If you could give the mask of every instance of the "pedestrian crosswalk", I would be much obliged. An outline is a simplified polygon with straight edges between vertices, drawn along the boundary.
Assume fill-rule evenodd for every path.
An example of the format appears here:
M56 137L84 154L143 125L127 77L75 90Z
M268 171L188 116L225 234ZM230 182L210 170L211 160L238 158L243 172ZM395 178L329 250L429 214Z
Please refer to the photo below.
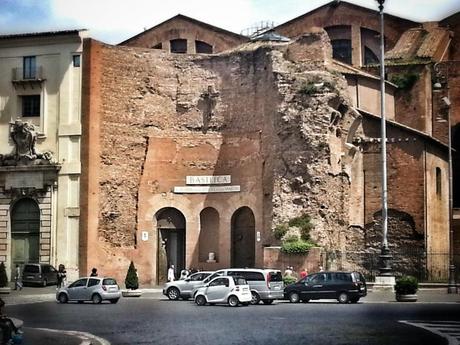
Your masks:
M399 322L425 329L444 338L448 341L448 345L455 345L460 344L460 321L412 321L400 320Z

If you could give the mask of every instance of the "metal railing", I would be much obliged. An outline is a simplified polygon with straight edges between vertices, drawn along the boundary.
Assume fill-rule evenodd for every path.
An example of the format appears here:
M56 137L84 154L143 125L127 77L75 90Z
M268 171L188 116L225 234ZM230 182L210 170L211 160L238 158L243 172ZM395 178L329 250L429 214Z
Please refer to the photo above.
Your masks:
M20 82L21 81L40 81L44 79L43 74L43 70L42 66L37 66L37 67L33 69L15 68L12 69L12 81Z

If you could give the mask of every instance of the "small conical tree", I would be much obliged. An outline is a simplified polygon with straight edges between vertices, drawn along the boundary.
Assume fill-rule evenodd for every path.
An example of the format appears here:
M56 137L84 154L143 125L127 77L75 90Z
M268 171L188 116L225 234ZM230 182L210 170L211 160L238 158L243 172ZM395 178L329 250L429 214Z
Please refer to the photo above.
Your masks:
M126 289L130 289L133 290L138 289L139 286L137 273L134 264L132 260L131 262L125 279L125 283Z
M0 287L7 287L8 285L8 278L6 273L6 269L4 264L2 261L0 264Z

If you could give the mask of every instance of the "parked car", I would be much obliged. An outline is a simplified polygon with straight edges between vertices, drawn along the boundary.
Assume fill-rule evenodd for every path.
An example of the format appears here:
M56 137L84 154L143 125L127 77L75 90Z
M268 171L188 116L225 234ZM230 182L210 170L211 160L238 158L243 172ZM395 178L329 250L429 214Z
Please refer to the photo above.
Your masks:
M57 284L57 271L51 264L28 263L23 266L22 277L22 281L24 285L31 284L38 284L42 286L46 286L50 284Z
M320 272L310 275L296 282L285 287L284 292L284 297L294 303L301 301L306 302L319 299L336 299L341 303L357 303L360 298L367 295L367 288L365 280L362 274L358 272Z
M163 288L163 294L167 296L171 300L176 300L182 298L185 300L189 299L194 288L198 286L203 286L203 281L213 273L213 271L201 271L190 275L186 279L174 281L166 283Z
M195 295L195 303L201 307L207 303L213 304L220 303L230 304L229 305L236 308L240 303L248 306L252 298L249 285L243 277L239 276L217 276L204 286L198 289Z
M105 300L108 300L112 303L117 303L121 296L121 291L115 279L106 277L107 278L99 277L84 277L77 280L68 286L59 289L56 293L56 299L61 303L66 303L69 301L77 301L81 303L85 301L92 301L94 304L98 304Z
M257 304L262 300L264 304L271 304L275 300L284 298L283 292L284 284L282 278L281 270L271 269L241 268L230 268L226 269L218 270L203 281L202 286L218 276L241 276L246 279L247 282L250 287L252 297L251 304ZM195 299L195 293L200 286L197 286L193 292L192 290L192 295Z

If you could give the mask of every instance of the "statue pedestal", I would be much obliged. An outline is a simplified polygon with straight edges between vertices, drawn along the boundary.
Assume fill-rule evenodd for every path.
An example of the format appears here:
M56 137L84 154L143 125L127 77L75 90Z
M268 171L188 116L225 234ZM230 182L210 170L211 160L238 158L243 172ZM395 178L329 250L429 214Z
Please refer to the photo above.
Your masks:
M395 280L395 276L376 276L375 278L375 282L372 288L373 291L394 291Z
M208 263L216 263L216 260L211 260L209 259L205 261Z

